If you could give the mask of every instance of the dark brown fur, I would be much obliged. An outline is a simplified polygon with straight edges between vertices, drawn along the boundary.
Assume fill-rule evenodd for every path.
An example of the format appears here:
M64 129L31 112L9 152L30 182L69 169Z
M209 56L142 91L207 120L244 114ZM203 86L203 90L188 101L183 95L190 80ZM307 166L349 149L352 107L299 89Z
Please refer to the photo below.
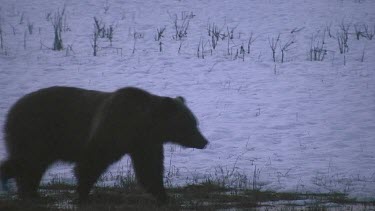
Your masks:
M75 172L78 182L77 190L81 201L86 199L92 186L109 165L118 160L125 154L129 154L132 159L136 175L140 184L161 202L165 202L167 198L163 184L163 158L163 144L169 141L187 147L203 149L208 142L198 130L196 120L194 116L184 103L183 97L173 98L157 96L140 89L131 87L120 89L114 92L102 92L69 87L49 87L26 95L19 100L10 110L7 117L4 130L6 147L9 155L0 168L1 181L4 185L11 178L15 178L20 197L32 197L37 195L37 191L41 178L48 166L57 161L64 161L76 163Z

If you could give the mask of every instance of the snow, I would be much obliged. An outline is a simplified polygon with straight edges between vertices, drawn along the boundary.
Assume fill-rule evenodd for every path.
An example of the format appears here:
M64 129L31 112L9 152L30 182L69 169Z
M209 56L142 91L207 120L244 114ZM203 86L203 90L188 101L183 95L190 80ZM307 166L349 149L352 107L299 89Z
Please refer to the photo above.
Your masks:
M363 199L375 199L375 39L370 40L362 37L357 41L354 32L354 25L368 25L373 32L375 21L375 2L368 0L289 0L246 0L216 1L212 0L98 1L88 1L0 0L0 23L3 35L3 47L0 51L0 126L3 127L6 113L13 103L24 94L40 88L55 85L75 86L95 90L112 91L125 86L137 86L156 94L170 96L183 96L199 120L201 130L211 142L206 150L185 149L171 145L165 145L165 164L167 172L174 171L173 177L169 178L174 185L212 177L223 178L229 174L232 180L244 174L252 183L255 174L258 188L280 191L316 192L341 192ZM325 34L325 47L327 51L324 61L308 61L312 34L321 39L325 29L331 29L332 36L337 36L341 25L349 25L349 50L344 57L339 51L337 39ZM94 17L115 28L112 48L99 49L98 56L93 57L92 40L94 25ZM52 24L46 20L66 4L66 24L62 36L65 49L59 52L50 50L54 39ZM228 55L228 39L219 40L217 48L211 53L207 28L208 24L215 24L225 33L234 27L234 38L229 42L233 55ZM187 36L180 41L172 38L174 34L173 18L176 14L180 18L187 14L190 19ZM282 64L279 45L276 54L277 61L273 62L269 41L279 35L281 45L291 39L295 39ZM55 174L68 178L72 177L71 166L59 164L50 169L43 180L47 181ZM251 53L236 59L235 55L242 43L247 51L247 42L252 32L256 40L251 46ZM159 44L154 38L156 31L164 26L166 30L162 43L162 52L159 52ZM205 59L197 58L197 49L201 39L205 44ZM128 156L110 168L113 173L127 164ZM6 153L1 130L0 135L0 159L5 159ZM108 39L99 39L99 47L110 47ZM28 31L28 23L32 23L34 27L32 35ZM135 41L134 32L141 37Z

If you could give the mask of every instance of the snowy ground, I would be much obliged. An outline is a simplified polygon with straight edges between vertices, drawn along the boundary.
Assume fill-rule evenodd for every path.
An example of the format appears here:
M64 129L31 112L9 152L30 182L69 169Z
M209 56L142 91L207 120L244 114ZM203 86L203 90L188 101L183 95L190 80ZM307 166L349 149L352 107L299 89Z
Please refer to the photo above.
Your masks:
M357 41L354 26L363 31L367 25L370 36L375 31L375 1L367 0L263 0L181 0L129 1L111 0L94 1L84 0L80 1L66 0L66 15L62 35L65 49L61 51L51 51L54 36L51 21L58 9L62 10L64 3L60 1L32 0L0 0L0 26L2 37L2 45L0 51L0 124L2 128L6 113L12 104L23 95L40 88L55 85L63 85L109 91L125 86L137 86L159 95L184 96L200 121L200 127L210 141L209 147L203 151L186 149L169 145L165 146L166 153L166 171L173 175L169 179L174 185L210 177L225 179L228 175L232 181L253 181L255 175L257 188L281 191L320 192L343 192L359 198L375 198L375 37L371 40L363 36ZM94 18L114 27L112 48L107 38L100 38L98 55L93 57L93 46ZM327 52L323 61L308 61L312 35L315 35L314 46L325 37L324 48ZM223 38L214 51L207 29L212 24L216 25L223 36L233 29L233 39ZM348 43L349 51L344 55L340 53L337 37L342 31L341 26L349 26ZM189 22L187 36L179 40L173 39L175 14L178 19L177 24L181 25L184 19ZM50 169L44 181L56 174L72 179L71 166L59 165ZM158 29L165 26L166 30L162 39L162 53L158 42L154 38ZM270 44L279 34L280 38L276 51L276 62L273 61ZM293 43L285 54L283 64L280 48L293 38ZM126 158L109 169L114 173L128 162ZM6 150L0 137L0 160L6 157ZM204 58L196 56L200 41L204 46ZM256 39L247 53L248 42L251 32ZM241 44L246 52L241 54ZM33 25L33 33L28 32Z

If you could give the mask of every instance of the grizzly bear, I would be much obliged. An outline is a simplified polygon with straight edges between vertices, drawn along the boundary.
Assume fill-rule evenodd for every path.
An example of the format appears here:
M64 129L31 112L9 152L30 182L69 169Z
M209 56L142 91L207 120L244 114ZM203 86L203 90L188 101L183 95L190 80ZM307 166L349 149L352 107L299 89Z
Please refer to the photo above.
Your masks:
M201 149L205 148L208 142L199 130L196 118L185 104L185 100L181 97L173 98L154 95L139 88L129 87L122 88L114 92L104 92L71 87L49 87L27 94L15 103L8 113L5 124L4 131L8 157L0 166L0 176L1 182L5 187L8 179L15 178L18 196L28 198L37 196L37 190L41 179L48 166L57 161L63 161L75 164L75 175L77 179L77 189L79 200L83 201L87 199L90 190L100 176L107 168L111 164L117 161L125 154L130 154L138 182L161 203L166 202L167 197L163 182L164 165L163 144L169 142L178 144L184 147Z

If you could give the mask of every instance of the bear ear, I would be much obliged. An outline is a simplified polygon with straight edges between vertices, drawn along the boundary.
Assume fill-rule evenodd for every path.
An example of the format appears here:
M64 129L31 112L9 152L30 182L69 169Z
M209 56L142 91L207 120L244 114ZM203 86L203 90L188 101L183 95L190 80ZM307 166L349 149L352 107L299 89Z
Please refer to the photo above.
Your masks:
M186 101L185 100L182 96L179 96L175 98L175 100L184 104L185 104Z
M175 113L177 110L177 104L175 99L169 97L165 97L162 101L161 108L163 112L161 113Z

